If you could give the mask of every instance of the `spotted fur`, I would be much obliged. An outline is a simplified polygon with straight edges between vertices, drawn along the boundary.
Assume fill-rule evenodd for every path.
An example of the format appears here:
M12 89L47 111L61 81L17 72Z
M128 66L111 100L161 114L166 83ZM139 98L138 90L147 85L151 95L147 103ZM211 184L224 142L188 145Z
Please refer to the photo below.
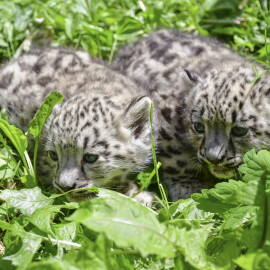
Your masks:
M159 109L161 120L161 135L159 157L163 165L164 178L173 200L189 197L191 193L200 191L201 188L213 186L216 182L233 177L237 178L239 174L237 168L241 162L243 155L252 148L258 150L263 148L270 149L270 134L269 130L270 120L270 86L268 73L251 85L250 83L256 76L251 63L227 48L217 41L176 31L159 30L147 38L125 48L116 56L113 65L115 69L130 77L140 85L149 89L155 104ZM258 66L259 73L263 69Z
M39 150L39 173L41 178L52 183L60 190L65 191L78 188L95 186L109 188L133 196L138 190L136 185L127 180L129 174L139 171L151 161L150 111L151 101L144 91L130 80L101 64L94 61L86 52L57 49L47 49L47 50L25 55L5 66L0 73L0 105L7 109L10 122L26 131L29 123L37 109L50 91L56 90L61 92L65 98L62 104L55 107L43 130ZM86 190L69 193L69 197L74 200L82 200L92 195ZM137 199L150 206L154 197L148 192L143 192Z

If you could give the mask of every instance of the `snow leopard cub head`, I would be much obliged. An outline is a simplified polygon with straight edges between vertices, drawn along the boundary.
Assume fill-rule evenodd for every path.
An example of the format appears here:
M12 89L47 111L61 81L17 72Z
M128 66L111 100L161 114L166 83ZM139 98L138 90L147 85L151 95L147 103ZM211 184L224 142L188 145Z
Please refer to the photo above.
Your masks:
M127 179L127 175L132 172L136 172L142 169L151 159L151 143L150 114L151 100L146 96L142 96L134 98L96 94L79 94L66 101L62 104L55 107L44 128L42 138L43 144L39 161L42 165L43 171L40 172L42 178L51 180L54 186L62 191L94 186L108 188L116 190L122 193L126 193L129 186ZM68 195L71 200L80 201L91 197L93 195L88 191L83 190L79 191L73 191Z
M237 166L242 162L242 158L245 153L252 149L270 149L270 77L267 73L253 84L249 84L256 76L252 65L248 64L244 64L223 70L215 70L208 73L203 79L193 74L188 74L189 82L193 87L186 99L187 109L187 123L190 143L194 148L197 153L197 158L202 167L207 169L212 175L219 179L226 179L237 176Z

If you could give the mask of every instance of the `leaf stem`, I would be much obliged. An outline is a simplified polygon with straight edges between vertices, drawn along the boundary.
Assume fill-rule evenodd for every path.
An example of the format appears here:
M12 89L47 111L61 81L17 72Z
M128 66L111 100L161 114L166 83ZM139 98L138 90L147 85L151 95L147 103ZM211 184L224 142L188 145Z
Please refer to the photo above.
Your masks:
M37 165L36 167L37 161L37 156L38 146L39 144L40 136L37 136L35 139L34 155L34 176L36 184L37 182Z
M263 231L260 243L259 244L258 249L264 248L263 247L264 243L265 243L267 231L268 219L268 199L267 195L265 195L264 204L264 212Z
M25 151L24 154L23 161L26 168L29 168L27 169L29 173L33 178L34 183L33 184L34 187L37 186L37 183L34 170L32 164L32 163L27 151ZM27 160L27 164L26 162Z
M149 185L151 180L154 176L156 174L156 170L154 169L149 176L145 181L145 182L140 188L131 198L134 198L139 194L145 189L147 188L147 184ZM161 166L161 164L159 161L157 164L157 168L158 170Z
M166 209L169 209L169 204L163 187L161 183L160 182L158 170L156 154L155 149L153 133L152 125L153 111L153 100L151 104L150 117L151 132L152 148L152 152L153 156L154 166L156 173L156 177L158 185L162 199L163 202L165 203Z

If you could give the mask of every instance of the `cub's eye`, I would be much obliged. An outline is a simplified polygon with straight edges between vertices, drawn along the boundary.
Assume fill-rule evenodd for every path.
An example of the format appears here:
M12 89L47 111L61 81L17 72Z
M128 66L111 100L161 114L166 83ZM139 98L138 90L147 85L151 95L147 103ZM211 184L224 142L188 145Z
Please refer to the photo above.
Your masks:
M99 156L94 154L88 153L84 155L83 160L84 162L89 163L93 163L97 161L98 157Z
M236 127L233 127L231 132L233 136L239 137L244 136L247 134L248 129L244 127L238 126L234 126Z
M200 122L198 122L194 124L194 129L199 133L204 133L205 129L205 126Z
M57 161L58 160L58 156L56 152L54 151L48 151L48 155L53 161Z

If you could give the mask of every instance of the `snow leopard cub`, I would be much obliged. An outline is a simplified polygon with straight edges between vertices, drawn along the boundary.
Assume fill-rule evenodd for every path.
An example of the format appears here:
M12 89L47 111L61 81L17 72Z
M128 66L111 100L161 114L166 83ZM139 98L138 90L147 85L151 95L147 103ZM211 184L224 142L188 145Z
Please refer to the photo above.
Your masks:
M252 64L214 40L176 31L160 30L153 33L147 38L129 46L121 51L114 60L113 67L117 70L128 76L144 87L148 88L155 104L159 109L161 120L161 137L159 145L160 149L159 157L163 165L164 179L167 185L172 199L187 198L191 193L200 191L201 188L210 187L218 181L238 176L237 168L246 152L253 148L258 150L263 148L270 149L270 85L269 74L264 75L251 86L250 82L256 77Z
M150 112L151 100L142 89L123 76L96 62L85 52L60 49L48 49L35 53L27 54L6 65L0 73L0 105L7 109L10 122L26 131L29 123L37 109L50 91L56 90L61 92L65 98L63 103L55 107L43 130L39 152L39 173L41 178L48 181L61 191L93 186L111 188L129 196L133 195L139 190L135 184L127 180L128 174L141 170L151 159ZM79 201L89 198L93 195L86 190L69 192L69 199ZM151 207L153 199L152 194L146 191L139 194L136 199Z

